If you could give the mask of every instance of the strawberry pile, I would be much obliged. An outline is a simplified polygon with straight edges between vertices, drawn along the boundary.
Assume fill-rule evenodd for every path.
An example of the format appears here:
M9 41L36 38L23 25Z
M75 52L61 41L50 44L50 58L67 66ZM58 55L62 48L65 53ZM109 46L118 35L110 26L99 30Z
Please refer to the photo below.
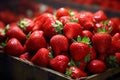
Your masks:
M0 26L0 38L1 50L3 50L4 54L8 54L9 55L18 57L24 60L27 60L31 62L36 65L53 69L54 70L64 74L71 77L71 78L75 79L83 77L86 77L93 74L98 74L104 72L109 68L118 67L120 66L120 19L118 18L111 18L109 19L105 13L101 10L98 11L94 13L87 11L78 11L67 8L59 8L56 12L55 14L48 13L44 13L39 16L34 18L35 19L24 18L19 21L6 25L6 27L2 27L5 26L1 23L0 24L4 26Z

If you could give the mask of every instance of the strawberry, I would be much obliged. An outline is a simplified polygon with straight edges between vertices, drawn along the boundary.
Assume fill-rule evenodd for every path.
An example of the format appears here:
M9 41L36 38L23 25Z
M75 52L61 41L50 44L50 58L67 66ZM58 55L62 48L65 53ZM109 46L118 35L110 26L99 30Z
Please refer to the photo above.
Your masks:
M87 73L86 73L77 67L76 66L72 66L68 68L67 69L65 74L68 76L72 77L73 79L77 79L83 77L87 77Z
M26 51L31 52L35 52L41 48L46 48L47 46L46 40L45 40L43 31L36 31L32 32L30 36L26 41L24 45L24 46L26 50Z
M82 32L82 36L85 36L90 38L91 39L93 35L93 33L91 31L87 30L83 30Z
M78 35L81 35L82 33L82 29L81 25L75 22L68 22L70 23L66 23L63 28L64 35L69 39L76 39Z
M1 20L0 22L0 28L4 28L5 26L5 25Z
M69 21L71 17L69 16L63 16L59 18L59 22L60 20L64 26L68 21L69 23Z
M69 12L67 8L60 8L56 11L56 15L57 19L58 19L63 16L70 16Z
M0 43L4 41L5 39L5 32L4 28L0 28Z
M32 56L29 52L26 52L22 54L18 57L24 60L29 60L29 62Z
M64 35L58 34L56 35L54 35L50 40L50 46L51 46L53 51L55 55L59 55L61 53L68 51L68 48L69 44L68 40ZM64 46L63 47L63 45L64 45Z
M18 22L18 26L27 34L32 31L32 30L34 26L34 24L32 20L28 18L24 18L22 19Z
M108 19L105 13L103 12L105 11L100 10L96 12L95 12L93 16L94 21L97 22L103 21Z
M112 38L110 34L106 33L106 32L105 28L100 29L99 27L98 33L95 33L92 38L92 43L93 47L99 54L103 54L107 52L107 51L110 47L112 40Z
M94 25L93 20L93 13L89 12L81 12L76 15L72 17L78 18L78 22L83 28L84 29L90 30Z
M45 67L49 64L50 59L49 54L50 56L50 51L48 49L44 48L40 48L35 54L32 58L31 61L32 62L37 65Z
M97 56L95 49L92 47L90 49L89 55L90 53L90 60L92 60L96 58Z
M85 56L89 53L90 49L89 45L87 45L91 43L89 43L90 39L87 37L85 37L81 39L80 36L78 36L77 41L78 42L73 42L70 46L70 50L71 56L75 61L79 61L84 60Z
M4 48L4 53L8 54L9 55L16 56L20 56L22 53L23 55L24 49L20 42L15 38L10 38L12 39L9 39Z
M58 34L56 33L60 33L58 32L62 30L62 23L60 21L56 21L52 16L51 18L47 18L44 24L43 25L43 30L46 37L51 38L52 36Z
M64 73L68 65L69 59L67 56L63 55L58 55L49 62L51 63L49 63L51 68L61 73Z
M119 48L120 50L120 33L116 33L112 38L112 43L114 47L115 47L117 51L120 51Z
M43 25L47 18L53 17L53 15L49 13L43 13L43 14L37 17L33 20L34 24L33 31L37 30L41 30Z
M104 72L107 68L105 63L104 62L100 60L95 59L91 61L88 65L88 71L92 74L100 73Z
M12 25L7 25L5 29L5 33L6 31L5 36L10 39L11 38L17 38L23 45L26 39L26 36L24 32L15 24L10 24Z

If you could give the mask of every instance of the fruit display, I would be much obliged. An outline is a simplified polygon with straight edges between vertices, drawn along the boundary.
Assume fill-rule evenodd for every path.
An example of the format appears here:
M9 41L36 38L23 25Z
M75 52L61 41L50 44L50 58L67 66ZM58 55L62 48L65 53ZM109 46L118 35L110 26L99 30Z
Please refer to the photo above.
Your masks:
M26 16L21 16L23 17L16 16L15 20L12 20L8 21L9 15L8 17L4 16L5 18L1 15L5 13L0 12L0 46L1 46L0 50L5 54L12 56L18 57L23 60L27 60L35 65L43 67L49 68L65 75L65 76L69 76L73 79L78 79L82 77L86 77L94 74L98 74L102 73L106 71L110 68L116 68L120 67L120 18L118 17L108 18L106 14L105 14L103 10L99 10L94 13L89 11L79 11L69 8L64 7L57 9L55 13L51 10L49 11L45 11L44 13L39 13L39 15L30 17ZM5 11L8 15L7 11Z

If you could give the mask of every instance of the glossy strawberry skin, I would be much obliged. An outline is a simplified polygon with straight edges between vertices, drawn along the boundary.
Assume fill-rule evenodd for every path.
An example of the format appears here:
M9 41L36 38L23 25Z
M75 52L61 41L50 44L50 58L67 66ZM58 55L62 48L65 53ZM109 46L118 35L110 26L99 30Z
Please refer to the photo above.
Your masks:
M69 22L71 17L69 16L63 16L59 18L59 22L60 20L64 26L67 22Z
M70 16L68 10L69 9L64 8L60 8L56 11L56 15L57 19L58 19L63 16Z
M17 38L23 45L26 39L26 36L24 32L15 24L12 24L8 27L10 28L6 31L5 36L10 39L11 38Z
M89 53L90 49L88 45L84 43L78 42L73 42L70 46L70 50L71 56L75 61L79 61L84 60L85 56Z
M81 25L75 22L68 22L70 23L66 23L63 28L64 35L69 39L75 39L79 36L77 35L82 35L82 29Z
M91 39L93 35L93 33L91 31L87 30L83 30L82 32L82 36L85 36L90 38Z
M96 60L92 60L88 65L88 71L93 74L100 73L104 72L107 68L104 62L100 60L94 59Z
M33 26L34 28L34 23L31 19L27 18L24 18L20 20L18 24L21 29L27 34L30 32L32 32Z
M50 40L50 44L52 48L55 55L58 55L63 52L68 51L69 43L67 38L63 35L57 34L58 35L54 35ZM64 46L63 47L63 45L64 45Z
M68 68L68 72L70 69L72 71L71 76L73 79L81 78L82 77L86 77L87 75L87 73L86 73L77 67L76 66L72 66Z
M95 12L93 16L93 20L94 18L95 22L98 22L103 21L108 19L105 13L103 12L105 11L100 10L96 12Z
M45 40L43 31L34 31L26 41L24 46L26 50L26 51L31 52L35 52L39 49L42 48L46 48L47 46L46 40Z
M46 20L47 19L54 16L51 15L53 14L47 13L45 13L41 15L35 18L36 19L32 22L34 22L34 26L32 31L39 30L41 30L43 25Z
M22 54L18 57L21 58L23 60L29 60L29 62L32 57L32 55L28 52L26 52Z
M76 14L78 15L72 16L78 19L78 23L84 28L82 29L89 30L93 27L94 24L93 21L93 14L90 12L79 12L81 13Z
M116 52L115 55L119 65L120 65L120 52Z
M47 67L47 66L49 63L50 59L49 55L50 51L48 49L44 48L40 48L32 58L31 61L32 62L35 64L40 66Z
M42 30L43 30L45 35L47 38L51 38L53 36L57 34L56 28L52 25L57 23L56 22L54 18L52 16L51 18L47 18L43 25Z
M95 33L92 38L92 43L93 47L98 53L103 54L110 48L111 43L112 39L110 35L105 33Z
M16 56L20 56L22 53L23 55L24 49L20 42L15 38L10 38L12 39L9 39L4 48L4 53L8 54L9 55Z
M67 56L63 55L59 55L57 56L50 61L50 67L55 70L61 73L64 73L68 65L69 59Z

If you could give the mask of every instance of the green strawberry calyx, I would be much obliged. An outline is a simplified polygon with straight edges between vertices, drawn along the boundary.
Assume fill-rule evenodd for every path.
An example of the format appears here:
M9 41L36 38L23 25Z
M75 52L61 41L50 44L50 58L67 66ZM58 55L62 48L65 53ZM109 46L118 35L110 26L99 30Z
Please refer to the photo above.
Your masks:
M107 66L111 68L118 67L119 67L119 64L115 56L111 55L107 57L109 58L106 59Z
M9 30L10 26L11 25L7 24L4 30L5 33Z
M72 77L72 70L70 70L72 69L68 70L68 67L65 72L65 76L69 76Z
M77 41L73 39L71 40L74 42L80 42L90 45L90 41L89 37L84 36L83 38L79 37L81 36L79 35L78 34Z
M80 64L80 62L76 61L75 61L71 59L71 60L68 64L68 66L79 66Z
M62 21L61 23L59 20L56 20L56 24L52 24L52 26L56 28L56 32L61 33L62 33L63 27Z
M70 18L69 22L70 20L70 22L74 22L78 23L78 18Z
M18 22L18 26L22 29L25 30L29 23L27 22L25 18L24 18L19 21L21 22Z
M70 16L74 16L75 15L73 11L74 10L68 9L68 12Z
M89 63L91 59L90 58L90 53L89 53L85 56L84 60L87 64L88 61Z

